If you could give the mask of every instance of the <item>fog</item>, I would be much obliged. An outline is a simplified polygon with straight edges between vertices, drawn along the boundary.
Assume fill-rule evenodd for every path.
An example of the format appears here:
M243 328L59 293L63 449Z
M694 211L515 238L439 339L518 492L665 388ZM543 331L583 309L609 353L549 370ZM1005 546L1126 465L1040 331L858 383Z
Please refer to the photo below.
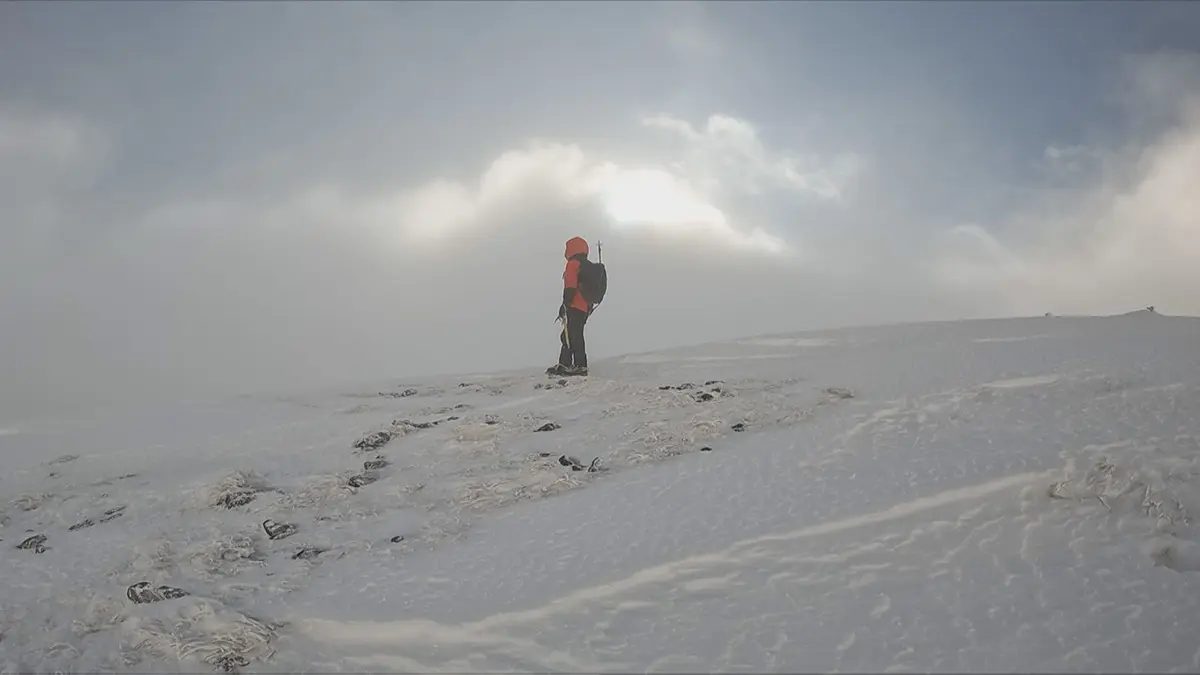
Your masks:
M563 241L576 235L604 243L610 294L589 325L589 346L595 357L760 333L888 322L1054 313L1116 313L1152 304L1165 313L1200 314L1200 8L1188 4L611 3L605 4L7 3L0 13L0 420L95 404L336 386L386 378L549 365L556 356Z

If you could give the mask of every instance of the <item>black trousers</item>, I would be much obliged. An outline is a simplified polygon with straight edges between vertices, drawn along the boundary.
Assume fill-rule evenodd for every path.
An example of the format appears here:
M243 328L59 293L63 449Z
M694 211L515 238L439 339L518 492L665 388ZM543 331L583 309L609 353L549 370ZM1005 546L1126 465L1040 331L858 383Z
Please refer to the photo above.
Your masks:
M566 367L587 368L586 348L584 334L584 328L588 318L588 314L579 310L568 308L565 315L565 326L560 338L562 345L560 352L559 364Z

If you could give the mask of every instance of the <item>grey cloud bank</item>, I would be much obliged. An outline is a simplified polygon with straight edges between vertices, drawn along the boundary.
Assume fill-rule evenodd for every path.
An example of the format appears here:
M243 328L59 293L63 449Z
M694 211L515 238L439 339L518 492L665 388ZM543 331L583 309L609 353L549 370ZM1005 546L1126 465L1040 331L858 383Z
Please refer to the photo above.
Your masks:
M6 356L0 364L0 420L74 404L331 385L374 378L540 365L553 358L562 241L573 234L603 240L612 276L611 296L589 328L597 356L751 334L860 323L1056 312L1117 312L1148 304L1176 313L1200 313L1200 203L1200 9L1186 4L675 4L45 4L0 6L0 324Z

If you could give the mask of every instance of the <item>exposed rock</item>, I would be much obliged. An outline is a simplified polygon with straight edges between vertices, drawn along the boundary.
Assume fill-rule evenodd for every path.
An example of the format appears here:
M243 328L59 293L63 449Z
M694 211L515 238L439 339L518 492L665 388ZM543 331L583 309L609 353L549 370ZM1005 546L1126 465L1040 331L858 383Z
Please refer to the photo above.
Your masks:
M32 550L37 554L44 553L46 549L44 545L47 540L46 534L37 534L27 538L17 545L17 549Z
M150 583L142 581L131 585L127 590L127 598L136 604L142 604L156 602L168 599L175 599L191 595L186 591L174 587L164 586L152 587Z
M268 537L272 540L282 539L297 533L297 526L289 523L278 523L270 519L263 521L262 526Z

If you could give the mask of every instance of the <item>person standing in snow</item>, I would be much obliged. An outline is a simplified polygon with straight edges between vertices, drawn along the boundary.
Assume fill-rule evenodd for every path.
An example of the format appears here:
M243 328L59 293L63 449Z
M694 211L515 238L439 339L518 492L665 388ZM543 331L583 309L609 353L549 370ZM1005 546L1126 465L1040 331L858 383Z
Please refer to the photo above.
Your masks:
M583 267L591 264L587 259L589 251L588 243L582 237L573 237L566 242L564 255L567 261L563 275L564 284L562 302L559 309L559 320L564 325L560 336L561 346L558 364L546 370L548 375L563 375L586 376L588 372L584 327L594 308L580 289L580 272Z

